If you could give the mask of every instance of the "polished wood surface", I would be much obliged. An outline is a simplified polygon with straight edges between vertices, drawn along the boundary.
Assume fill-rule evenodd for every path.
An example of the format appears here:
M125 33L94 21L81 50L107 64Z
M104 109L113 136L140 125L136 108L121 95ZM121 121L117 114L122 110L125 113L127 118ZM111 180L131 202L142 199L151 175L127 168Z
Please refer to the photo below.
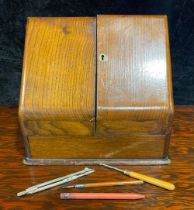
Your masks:
M98 56L97 70L98 74L97 83L97 133L111 135L134 134L167 134L171 125L170 119L173 112L172 83L171 76L171 70L169 49L168 30L167 20L166 16L120 15L99 15L97 18L97 48ZM102 59L102 54L105 58Z
M167 20L166 16L128 15L100 15L96 17L29 18L26 31L26 36L19 110L20 122L27 153L27 158L58 158L62 159L71 158L92 158L97 159L106 158L113 159L148 158L163 159L167 157L173 113L172 85L168 33Z
M28 137L34 136L43 137L49 137L53 136L54 137L59 136L63 136L67 138L70 138L70 136L87 136L91 135L91 122L82 121L82 122L75 121L53 120L47 121L49 120L43 121L45 120L37 120L31 121L33 120L26 120L28 121L24 121L23 124L25 128L25 134L29 136Z
M25 135L45 135L49 133L51 135L73 135L91 135L94 131L95 95L95 79L96 33L96 22L94 17L69 18L29 18L27 23L23 69L20 100L20 108L19 112Z
M25 157L23 140L20 136L20 131L18 125L17 108L5 107L0 107L0 164L1 168L0 173L0 209L6 210L17 209L65 209L69 210L80 209L127 209L156 209L173 210L188 209L192 210L194 205L194 178L193 180L194 169L194 106L179 106L175 108L175 114L170 152L170 156L173 162L169 165L155 166L119 166L120 168L133 170L137 172L152 176L174 183L177 188L173 191L169 191L147 184L135 186L124 186L101 188L77 189L67 190L59 188L55 188L29 196L18 198L15 193L23 190L28 187L44 181L58 177L83 169L83 166L28 166L23 164L22 161ZM132 201L100 201L94 200L89 202L84 200L76 201L65 201L59 199L59 194L63 192L125 192L127 193L132 192L145 194L146 198L142 200ZM82 183L112 181L119 181L132 180L117 172L109 169L98 166L89 166L97 170L95 173L70 183Z
M66 158L77 159L81 158L86 159L99 159L99 163L103 159L111 160L116 159L119 160L114 162L122 161L122 159L139 159L137 158L145 159L149 158L154 159L163 158L164 149L165 145L165 135L152 135L146 136L138 135L140 136L114 137L100 137L96 136L92 137L78 137L74 138L54 137L29 137L29 143L31 150L31 158L44 159L44 158L59 159L57 158L64 159Z

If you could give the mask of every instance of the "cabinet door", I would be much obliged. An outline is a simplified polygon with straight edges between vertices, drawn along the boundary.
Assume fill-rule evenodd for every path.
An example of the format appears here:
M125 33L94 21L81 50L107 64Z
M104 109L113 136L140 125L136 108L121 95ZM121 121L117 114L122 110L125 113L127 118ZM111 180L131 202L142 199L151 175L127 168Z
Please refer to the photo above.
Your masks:
M20 102L20 118L23 125L24 131L27 135L48 136L66 136L77 135L86 136L94 134L95 124L95 84L96 62L96 18L90 17L62 17L57 18L29 18L27 26L24 59L21 93Z
M167 21L165 16L123 16L101 15L97 17L97 107L97 122L96 126L97 134L108 135L118 135L155 134L155 135L168 133L169 117L173 110L171 75L171 71L169 49L168 36Z

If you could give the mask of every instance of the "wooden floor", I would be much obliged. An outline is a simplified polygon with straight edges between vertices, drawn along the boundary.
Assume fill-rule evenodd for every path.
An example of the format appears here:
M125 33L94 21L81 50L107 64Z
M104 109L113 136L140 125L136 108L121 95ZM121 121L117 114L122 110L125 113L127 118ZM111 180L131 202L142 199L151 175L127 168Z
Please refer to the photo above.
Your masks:
M178 106L175 110L175 115L172 139L171 143L170 154L172 161L171 165L155 166L133 166L119 167L129 169L169 181L176 185L176 191L168 191L148 184L144 184L140 186L129 186L102 188L93 188L81 190L66 190L59 187L29 196L23 197L17 197L16 193L23 190L28 187L35 184L80 170L85 166L29 166L23 165L22 161L25 156L23 142L19 134L17 112L17 108L3 107L0 108L0 209L6 210L11 209L30 209L86 209L106 209L110 210L115 209L177 209L194 209L194 106ZM127 201L108 201L104 200L100 201L93 200L88 202L83 200L60 200L58 195L62 192L131 192L142 193L146 195L145 200ZM70 183L94 182L128 180L131 179L117 172L98 166L89 166L97 171L93 174Z

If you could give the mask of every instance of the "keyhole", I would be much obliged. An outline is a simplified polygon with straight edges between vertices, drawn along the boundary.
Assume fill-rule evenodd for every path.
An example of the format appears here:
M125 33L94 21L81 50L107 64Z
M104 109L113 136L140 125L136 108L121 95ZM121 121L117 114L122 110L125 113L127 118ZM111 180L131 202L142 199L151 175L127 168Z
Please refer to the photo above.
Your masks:
M108 59L107 55L103 54L100 54L99 56L99 60L103 62L107 61Z

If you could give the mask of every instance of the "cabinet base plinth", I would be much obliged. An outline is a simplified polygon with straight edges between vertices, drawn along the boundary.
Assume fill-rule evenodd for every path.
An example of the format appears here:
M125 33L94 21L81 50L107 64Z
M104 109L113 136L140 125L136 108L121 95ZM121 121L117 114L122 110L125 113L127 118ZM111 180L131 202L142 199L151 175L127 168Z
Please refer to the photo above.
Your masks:
M23 163L27 165L99 165L100 163L116 165L159 165L170 164L171 162L171 161L167 156L166 158L160 159L35 159L27 158L23 160Z

